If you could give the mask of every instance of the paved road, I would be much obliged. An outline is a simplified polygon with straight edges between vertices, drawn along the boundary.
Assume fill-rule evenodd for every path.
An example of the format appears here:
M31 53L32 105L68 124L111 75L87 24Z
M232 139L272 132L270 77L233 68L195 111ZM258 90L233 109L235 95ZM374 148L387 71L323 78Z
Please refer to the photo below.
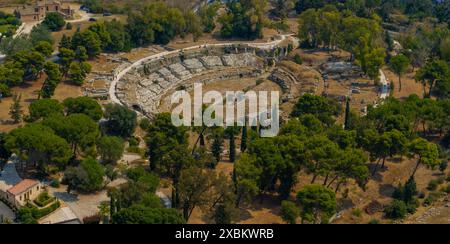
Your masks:
M2 202L0 200L0 220L1 218L1 217L6 218L12 221L15 219L15 215L13 211L7 206Z
M390 89L388 81L383 71L380 68L380 76L381 90L380 99L385 99L389 97L389 89Z
M91 18L95 16L91 14L81 10L76 13L82 17L72 20L66 20L66 22L71 23L77 23L87 21Z
M62 186L59 188L55 188L49 187L49 192L56 197L63 201L74 213L81 221L83 218L91 216L99 212L98 206L103 202L109 202L110 199L107 195L107 191L103 190L94 194L83 194L67 193L67 186ZM120 178L108 184L108 187L115 187L122 184L127 181L124 179Z
M277 46L281 43L288 38L292 38L293 34L287 35L280 35L278 39L274 41L270 42L262 43L225 43L213 44L199 45L177 50L163 52L146 57L135 62L129 66L118 73L112 82L109 89L109 95L110 99L113 103L122 104L120 100L117 97L115 92L117 84L125 74L129 72L132 69L139 66L148 61L154 61L159 60L168 55L178 54L182 52L197 49L205 49L211 47L223 47L241 44L247 45L251 47L268 50L273 48Z
M14 38L15 38L21 35L25 35L30 33L33 28L34 27L42 22L43 21L37 21L33 22L27 22L22 24L18 29L13 37ZM84 11L78 11L77 13L81 16L80 18L72 20L66 20L67 23L76 23L88 21L93 15L88 13Z

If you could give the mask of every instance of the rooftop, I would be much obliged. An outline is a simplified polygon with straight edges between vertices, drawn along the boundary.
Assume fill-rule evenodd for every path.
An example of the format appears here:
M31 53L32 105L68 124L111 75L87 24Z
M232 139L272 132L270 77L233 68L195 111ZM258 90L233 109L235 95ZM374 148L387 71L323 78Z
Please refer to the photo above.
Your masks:
M45 217L38 222L41 224L81 224L80 220L78 218L72 210L68 207L62 207L51 214Z
M36 180L26 179L20 182L16 185L9 189L8 192L16 196L24 192L38 184L40 183Z
M4 168L0 173L0 191L6 192L8 190L22 181L16 170L15 165L13 161L8 161Z

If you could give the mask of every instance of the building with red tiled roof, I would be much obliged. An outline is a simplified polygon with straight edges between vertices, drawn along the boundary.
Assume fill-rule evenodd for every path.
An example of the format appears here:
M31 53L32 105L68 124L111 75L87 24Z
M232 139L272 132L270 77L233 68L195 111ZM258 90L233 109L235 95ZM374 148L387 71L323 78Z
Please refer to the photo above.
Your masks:
M15 185L11 188L7 190L7 200L14 205L18 207L24 206L27 202L32 201L38 197L41 192L42 194L43 188L39 181L29 179L25 179Z
M0 198L7 201L9 204L18 208L25 206L27 202L35 200L44 190L43 186L40 182L35 180L27 179L22 180L17 173L13 159L7 162L4 168L0 173Z

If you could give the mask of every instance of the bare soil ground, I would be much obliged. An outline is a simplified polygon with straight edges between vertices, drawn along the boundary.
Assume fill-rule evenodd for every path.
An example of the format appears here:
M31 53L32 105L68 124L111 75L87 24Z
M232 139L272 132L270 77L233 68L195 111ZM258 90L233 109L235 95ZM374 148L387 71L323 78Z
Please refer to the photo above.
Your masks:
M143 47L134 49L130 52L126 53L122 53L118 55L121 59L122 58L129 60L130 62L134 62L154 54L164 51L164 48L160 46L156 45L151 45L147 47Z
M400 92L399 89L400 88L398 76L392 72L389 68L384 68L383 70L389 82L394 82L394 91L393 96L396 98L402 99L406 98L410 95L415 94L422 98L424 94L422 84L415 81L414 77L415 73L410 70L407 74L402 76L402 89Z
M398 159L389 160L386 164L387 168L379 170L369 182L365 191L358 187L355 182L350 182L342 187L338 195L338 213L336 218L334 219L333 224L364 224L373 219L377 219L384 223L391 223L394 221L384 218L381 212L371 215L365 212L366 206L374 200L386 205L392 201L391 196L394 190L400 183L404 184L410 176L416 162L415 159L405 159L404 160ZM260 198L255 199L250 206L244 206L240 208L238 223L243 224L282 224L283 222L280 216L280 200L274 195L264 195L262 203ZM432 207L425 207L421 206L415 214L409 216L403 221L398 221L395 223L450 223L448 202L442 200ZM429 192L426 188L430 180L439 176L440 172L431 170L421 167L416 174L416 180L419 192L424 192L427 196ZM197 208L193 213L188 223L195 224L214 223L201 209ZM295 193L300 190L304 186L311 183L312 176L302 173L298 178L298 182L289 200L295 201ZM219 173L221 172L231 175L233 168L233 164L225 161L221 161L215 170ZM321 183L324 179L318 178L315 183ZM348 191L348 197L343 197L345 191ZM361 214L354 214L359 211Z
M24 116L28 114L28 108L29 104L36 100L37 100L39 92L46 77L42 77L38 81L32 82L27 82L24 86L16 87L12 88L12 93L15 94L21 95L21 104ZM12 102L13 104L13 100L12 96L7 98L3 98L0 104L0 131L7 132L24 124L17 124L12 123L9 113ZM55 91L54 99L61 101L69 97L77 97L82 95L80 87L76 86L63 82L58 85Z
M371 215L364 211L366 207L375 200L386 206L392 201L392 193L399 184L404 184L410 176L416 163L416 159L400 158L387 160L385 169L379 169L367 185L365 190L361 189L355 182L351 181L341 186L338 196L338 213L333 223L340 224L353 223L357 224L366 223L373 219L377 219L384 223L392 223L394 221L384 218L382 211ZM260 224L283 223L280 217L280 202L275 195L264 195L262 204L258 198L250 206L242 207L238 223L247 224L256 223ZM362 87L360 94L352 94L351 107L356 111L378 100L378 90L373 81L363 78L352 81L341 81L329 80L328 93L344 96L348 94L352 82L367 83L367 87ZM415 214L408 216L404 221L398 221L394 223L449 223L450 210L446 201L442 200L430 207L420 206ZM431 193L427 188L429 181L442 175L436 170L431 170L421 166L415 177L419 191L427 196ZM403 80L403 92L394 91L394 97L403 98L410 94L422 94L422 87L414 81L413 74L407 74ZM306 58L314 68L331 58L328 53L307 53ZM193 224L212 223L209 213L204 213L201 209L196 208L189 222ZM295 201L295 193L305 185L311 183L312 177L302 172L298 179L298 183L290 198ZM228 156L224 155L223 160L217 167L216 171L230 175L233 169L233 164L228 162ZM389 80L398 81L393 73L385 69L386 74ZM324 179L319 178L315 183L321 183ZM191 135L191 141L195 141L195 135ZM373 169L374 163L369 168ZM341 57L347 57L343 53ZM322 86L322 91L326 90Z
M344 97L350 94L350 88L352 87L352 83L358 83L363 85L360 88L360 92L351 94L351 109L355 112L361 114L366 106L373 104L378 101L379 95L379 91L377 86L375 86L374 82L364 77L355 78L353 79L337 80L331 79L324 81L319 73L316 71L320 69L320 66L332 60L346 61L350 59L350 55L348 52L337 50L339 51L313 50L315 51L298 49L290 53L290 58L293 62L295 56L298 54L302 58L303 64L302 66L307 68L311 71L307 72L300 70L298 71L300 78L300 80L305 79L310 81L314 78L319 80L319 87L317 87L316 94L319 95L325 93L333 97ZM405 83L405 87L410 85Z

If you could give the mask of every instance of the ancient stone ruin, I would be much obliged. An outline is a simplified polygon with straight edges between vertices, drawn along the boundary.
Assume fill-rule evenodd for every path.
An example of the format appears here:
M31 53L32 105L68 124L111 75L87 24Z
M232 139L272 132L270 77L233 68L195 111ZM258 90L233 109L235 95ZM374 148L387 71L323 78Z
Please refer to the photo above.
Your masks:
M158 109L163 98L171 91L182 89L189 91L193 88L193 83L199 83L208 84L212 82L218 82L237 79L254 77L255 79L265 73L269 72L269 79L278 84L284 91L288 91L292 83L296 81L295 77L287 72L273 66L287 54L287 49L282 47L277 47L271 50L264 50L240 44L242 45L238 45L215 47L206 47L193 50L182 51L158 58L151 59L132 69L123 76L119 81L116 86L115 94L121 103L138 111L151 118L160 111Z

